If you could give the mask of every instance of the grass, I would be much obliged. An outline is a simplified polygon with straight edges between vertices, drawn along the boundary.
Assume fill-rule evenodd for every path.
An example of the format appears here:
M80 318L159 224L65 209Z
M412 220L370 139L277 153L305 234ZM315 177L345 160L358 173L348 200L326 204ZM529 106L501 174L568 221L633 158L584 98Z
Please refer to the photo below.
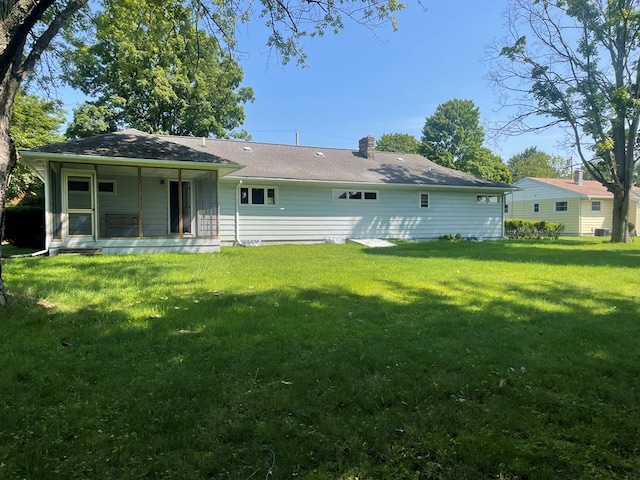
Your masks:
M409 243L386 249L368 249L354 244L226 248L218 255L181 255L25 258L6 260L2 271L11 294L11 307L0 312L0 478L15 479L258 479L522 479L640 479L640 244L616 245L593 239L562 239L557 241Z

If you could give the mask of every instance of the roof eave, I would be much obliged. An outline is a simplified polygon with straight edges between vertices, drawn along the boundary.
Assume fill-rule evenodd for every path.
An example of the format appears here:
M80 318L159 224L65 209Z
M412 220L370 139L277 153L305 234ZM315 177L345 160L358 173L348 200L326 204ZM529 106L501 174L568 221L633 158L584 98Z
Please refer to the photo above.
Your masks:
M93 163L107 165L170 168L187 168L197 170L219 170L222 176L243 169L244 165L238 164L234 162L230 162L226 164L210 162L198 162L182 160L149 159L145 158L119 157L57 153L53 153L25 150L19 152L21 158L30 159L42 159L50 161L62 161L70 163Z

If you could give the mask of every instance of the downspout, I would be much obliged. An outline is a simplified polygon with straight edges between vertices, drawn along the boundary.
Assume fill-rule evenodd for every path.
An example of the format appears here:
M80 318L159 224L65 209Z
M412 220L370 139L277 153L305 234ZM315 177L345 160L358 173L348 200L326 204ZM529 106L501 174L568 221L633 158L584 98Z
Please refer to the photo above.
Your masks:
M240 188L244 181L240 180L236 187L235 204L235 241L236 245L242 246L242 242L239 237L240 232L239 225L240 220L239 209L240 196L239 193Z

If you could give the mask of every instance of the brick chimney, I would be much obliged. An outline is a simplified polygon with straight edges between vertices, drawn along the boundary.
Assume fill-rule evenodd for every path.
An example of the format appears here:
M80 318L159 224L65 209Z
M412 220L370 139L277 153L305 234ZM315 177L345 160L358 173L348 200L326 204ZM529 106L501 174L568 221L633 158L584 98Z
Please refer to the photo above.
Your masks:
M369 135L364 137L359 140L359 153L366 158L374 158L375 150L375 138Z
M578 169L573 171L573 179L575 184L581 186L583 185L583 171L580 169Z

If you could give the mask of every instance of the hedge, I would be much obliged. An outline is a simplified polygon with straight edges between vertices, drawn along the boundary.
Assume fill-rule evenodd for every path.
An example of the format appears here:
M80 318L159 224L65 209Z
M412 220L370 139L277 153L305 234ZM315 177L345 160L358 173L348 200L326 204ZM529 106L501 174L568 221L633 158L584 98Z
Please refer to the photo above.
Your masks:
M553 223L545 221L538 221L518 219L509 219L505 221L505 235L511 239L521 239L534 238L538 239L542 238L557 239L560 234L564 231L565 227L562 223Z
M15 246L40 249L44 248L45 223L44 208L31 206L14 206L5 208L4 231L4 239Z

